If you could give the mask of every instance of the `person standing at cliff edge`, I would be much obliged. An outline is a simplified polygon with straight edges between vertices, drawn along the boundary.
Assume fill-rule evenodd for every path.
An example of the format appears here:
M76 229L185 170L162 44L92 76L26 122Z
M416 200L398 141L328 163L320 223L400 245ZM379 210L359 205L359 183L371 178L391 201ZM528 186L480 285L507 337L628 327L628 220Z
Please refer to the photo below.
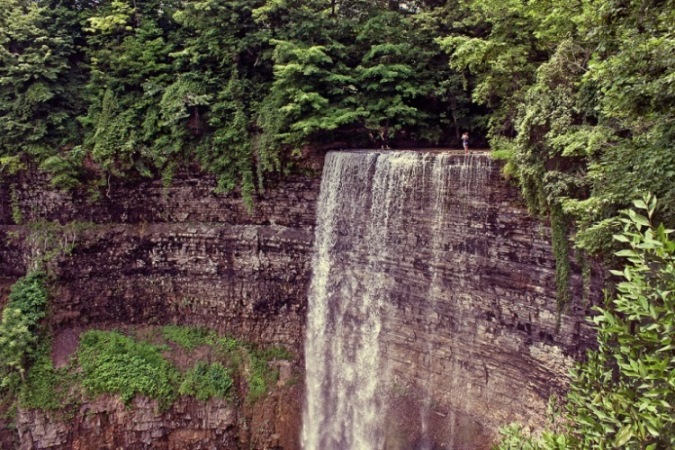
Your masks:
M465 149L465 154L468 154L469 144L469 134L468 132L464 132L461 137L463 145L464 151Z

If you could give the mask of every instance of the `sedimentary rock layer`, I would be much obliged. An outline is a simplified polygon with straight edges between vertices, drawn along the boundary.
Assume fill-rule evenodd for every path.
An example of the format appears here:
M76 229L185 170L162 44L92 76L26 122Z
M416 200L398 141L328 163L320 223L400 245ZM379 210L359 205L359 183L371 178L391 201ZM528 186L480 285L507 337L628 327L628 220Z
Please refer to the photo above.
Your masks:
M95 192L58 193L38 177L7 180L0 185L0 292L25 272L32 262L55 244L64 250L48 263L55 276L50 320L54 328L109 326L118 323L174 323L207 325L253 342L284 344L302 354L319 184L319 176L293 176L270 185L249 215L237 195L215 195L213 180L183 174L167 189L159 181L113 182ZM406 211L386 237L398 247L377 263L397 287L380 307L382 344L381 355L400 395L392 400L387 448L423 447L430 435L440 448L476 448L494 436L496 426L518 420L535 425L542 421L548 396L565 390L568 366L592 341L583 319L587 308L578 294L557 328L554 271L548 226L529 217L518 201L517 192L500 177L498 166L486 163L480 183L468 190L448 178L446 190L464 193L453 197L457 208L444 205L442 227L438 227L431 199ZM359 229L355 218L339 217L337 226L344 237ZM49 232L60 237L47 243L45 221L59 222L63 227ZM447 155L447 164L459 165L464 155ZM580 293L580 279L574 276L573 291ZM300 409L293 424L299 437ZM13 223L20 211L21 225ZM474 447L461 447L473 439ZM297 445L284 441L285 449Z
M358 152L329 154L325 165L319 205L306 348L308 394L304 425L305 449L479 448L488 444L498 426L514 421L541 425L549 396L562 391L569 368L590 337L578 304L558 322L554 268L547 227L524 214L487 155L460 155L418 152ZM389 425L399 421L396 432Z

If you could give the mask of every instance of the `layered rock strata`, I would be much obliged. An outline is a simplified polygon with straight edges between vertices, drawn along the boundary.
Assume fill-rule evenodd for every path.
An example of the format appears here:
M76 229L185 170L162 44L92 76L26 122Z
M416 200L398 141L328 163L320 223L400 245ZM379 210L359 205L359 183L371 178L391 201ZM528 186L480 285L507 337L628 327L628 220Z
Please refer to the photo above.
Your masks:
M583 319L584 309L577 303L558 321L555 272L547 227L526 215L487 154L465 155L438 152L332 152L326 160L319 204L305 352L307 393L303 437L306 450L356 448L364 450L425 448L466 449L488 448L497 427L512 422L542 425L549 396L563 393L566 374L591 337ZM575 292L581 292L579 277L573 278Z
M53 328L110 326L116 323L207 325L234 336L262 344L284 344L302 355L319 183L319 176L292 176L271 186L249 214L237 196L213 194L213 181L203 177L180 176L167 189L158 181L114 183L96 192L58 193L37 177L5 181L0 188L0 288L2 292L48 249L56 248L58 254L48 263L55 277L50 319ZM566 390L568 367L593 341L583 319L588 307L578 296L557 325L554 266L547 226L535 220L518 203L518 193L501 179L497 165L484 164L481 182L459 200L457 216L446 204L444 221L436 236L428 234L434 215L429 202L406 213L389 237L401 247L380 263L398 286L377 311L382 315L382 354L397 391L388 414L393 425L386 440L387 448L431 448L430 438L438 448L476 449L494 437L497 426L514 421L541 425L549 396ZM38 430L49 418L34 412L22 412L21 443L30 435L35 448L49 448ZM159 427L169 436L172 427L202 433L202 428L169 420ZM203 447L214 446L230 432L205 431ZM300 437L300 404L292 421L287 413L287 425ZM358 228L347 218L338 218L344 237ZM297 440L274 443L281 448L298 448ZM573 291L581 293L581 278L573 276ZM101 421L100 434L110 433L111 422ZM450 155L448 164L459 164L464 155ZM58 222L62 227L54 230L43 221ZM104 414L120 414L114 406ZM22 226L13 222L20 214ZM406 246L421 249L411 253ZM251 448L267 448L264 443Z

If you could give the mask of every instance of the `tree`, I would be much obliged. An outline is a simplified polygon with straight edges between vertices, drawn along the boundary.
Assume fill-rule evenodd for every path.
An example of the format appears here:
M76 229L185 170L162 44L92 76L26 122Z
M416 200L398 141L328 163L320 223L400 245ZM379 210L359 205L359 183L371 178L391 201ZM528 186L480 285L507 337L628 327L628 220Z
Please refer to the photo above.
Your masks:
M0 157L18 157L26 163L33 158L39 162L55 154L66 154L79 141L80 131L75 118L82 110L81 97L74 86L82 82L81 69L77 62L79 56L75 41L78 36L77 20L60 3L48 4L23 0L5 0L0 5Z

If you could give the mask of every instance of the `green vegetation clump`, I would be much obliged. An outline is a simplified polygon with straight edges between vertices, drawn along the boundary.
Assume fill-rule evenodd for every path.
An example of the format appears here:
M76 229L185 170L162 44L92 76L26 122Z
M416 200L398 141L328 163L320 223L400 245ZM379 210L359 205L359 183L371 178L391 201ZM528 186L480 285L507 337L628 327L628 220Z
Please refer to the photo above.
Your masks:
M44 281L44 273L34 272L17 281L12 287L9 296L9 301L2 311L2 320L0 324L0 390L6 390L15 391L26 378L26 372L35 355L39 343L38 334L38 325L41 319L45 317L48 296Z
M187 350L190 351L200 346L209 344L214 342L215 333L205 328L179 326L173 325L169 325L162 327L162 335L167 340L175 343Z
M247 401L253 402L265 396L270 388L276 383L279 377L278 370L270 368L269 362L275 360L284 360L291 359L292 355L287 349L277 346L264 349L250 349L248 353L248 389Z
M507 427L499 450L526 449L532 450L610 448L657 450L675 448L675 417L673 410L675 399L675 242L670 236L674 230L667 230L663 225L655 226L652 221L656 210L656 200L649 196L633 204L641 213L633 210L625 211L619 222L623 230L613 238L626 248L617 252L617 256L626 259L624 270L612 272L622 280L616 285L616 295L608 296L605 306L596 309L598 313L593 319L597 331L598 349L588 353L586 361L579 364L573 372L565 419L569 426L556 433L545 433L540 439L525 436L518 426Z
M201 401L216 398L235 399L237 394L233 389L242 378L247 384L247 401L254 401L264 396L278 379L278 372L269 368L269 361L292 358L292 354L282 347L256 349L253 345L222 336L206 328L183 327L170 325L161 328L162 342L152 343L117 331L90 330L82 334L78 351L67 367L56 369L52 365L49 342L43 342L33 351L32 364L23 378L12 378L11 390L4 389L3 404L10 405L13 401L7 395L16 399L21 407L57 411L78 403L83 395L118 394L127 406L137 394L158 400L160 407L167 408L179 396L192 396ZM170 347L162 343L174 342L189 351L201 346L209 346L205 355L210 361L198 360L186 372L181 372L170 360ZM24 282L17 284L17 292L32 292Z
M194 397L201 401L205 401L211 398L225 398L228 394L234 383L231 369L226 368L220 363L208 364L200 361L185 374L178 391L179 395L189 395Z
M248 387L247 401L252 402L264 397L277 380L279 375L277 370L270 369L269 362L275 360L287 360L292 358L292 353L283 347L277 346L261 349L249 344L239 342L232 338L218 336L214 331L203 328L169 325L162 328L164 338L177 344L189 351L203 345L210 346L223 357L230 371L245 369L245 377ZM207 366L197 366L188 373L192 380L181 386L181 393L194 395L194 392L199 392L200 383L207 383L207 378L212 376L206 373ZM205 384L203 392L212 392ZM203 381L194 381L198 379Z
M160 400L161 405L166 407L172 403L175 398L180 375L177 369L162 356L164 348L151 344L137 341L118 332L110 332L91 330L82 335L77 357L82 371L82 384L90 394L114 393L119 394L124 402L128 404L137 394Z
M19 405L26 409L37 409L53 411L62 409L74 401L79 381L79 377L72 364L63 368L55 369L52 362L50 352L50 345L43 343L33 364L29 370L25 382L21 388L19 396Z

